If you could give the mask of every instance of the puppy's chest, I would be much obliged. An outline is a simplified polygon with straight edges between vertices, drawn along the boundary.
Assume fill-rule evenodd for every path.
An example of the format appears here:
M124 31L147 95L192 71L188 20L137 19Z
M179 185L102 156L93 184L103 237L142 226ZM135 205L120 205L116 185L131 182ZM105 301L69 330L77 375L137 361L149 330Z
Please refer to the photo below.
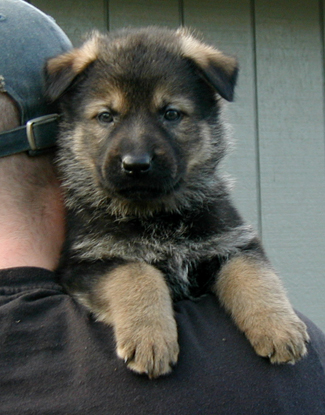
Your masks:
M177 224L162 221L150 222L142 222L137 220L119 221L120 222L107 221L101 226L97 226L78 235L72 246L73 251L78 252L78 256L89 257L86 259L98 259L121 258L127 260L141 260L152 263L174 258L180 261L188 257L190 251L197 243L190 233L191 226L182 222Z
M103 223L88 228L77 234L71 246L72 254L84 260L106 260L120 258L129 261L143 261L155 265L159 264L166 272L179 275L183 279L187 279L188 272L200 261L215 255L217 248L214 233L204 234L201 229L190 221L176 220L172 218L168 220L144 221L136 220L118 221L108 220Z
M82 261L98 261L104 264L117 259L122 259L126 261L143 261L156 267L164 273L173 294L174 299L186 298L199 295L205 292L206 288L215 277L220 264L219 260L224 254L225 248L228 253L228 240L224 232L217 232L209 226L205 228L190 221L172 220L142 221L137 220L119 221L120 222L110 220L83 228L79 226L79 232L75 233L70 246L70 255Z

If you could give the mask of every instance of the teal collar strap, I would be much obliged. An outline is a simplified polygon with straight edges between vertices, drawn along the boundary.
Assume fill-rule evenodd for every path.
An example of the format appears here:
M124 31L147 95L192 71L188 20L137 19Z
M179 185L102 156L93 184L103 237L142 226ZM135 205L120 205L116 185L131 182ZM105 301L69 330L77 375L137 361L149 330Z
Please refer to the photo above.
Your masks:
M55 146L58 130L58 126L59 114L50 114L29 120L26 125L9 131L6 131L0 134L0 157L6 156L23 152L28 152L29 155L36 155L41 153L45 150Z

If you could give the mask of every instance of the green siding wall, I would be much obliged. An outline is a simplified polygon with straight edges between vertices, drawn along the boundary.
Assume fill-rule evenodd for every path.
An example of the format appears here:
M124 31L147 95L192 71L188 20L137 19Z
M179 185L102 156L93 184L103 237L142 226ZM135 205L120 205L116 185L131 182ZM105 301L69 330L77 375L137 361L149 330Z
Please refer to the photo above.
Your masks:
M324 0L203 0L139 0L135 1L101 0L86 1L66 0L34 0L32 3L55 18L76 45L80 44L82 34L95 28L102 30L112 30L120 27L158 24L173 27L184 24L200 31L208 41L225 51L238 57L241 68L235 103L229 106L228 116L234 128L235 149L225 163L225 170L237 179L234 194L237 205L245 217L259 230L269 256L282 277L293 304L325 330L325 128L324 81L324 25L325 13Z

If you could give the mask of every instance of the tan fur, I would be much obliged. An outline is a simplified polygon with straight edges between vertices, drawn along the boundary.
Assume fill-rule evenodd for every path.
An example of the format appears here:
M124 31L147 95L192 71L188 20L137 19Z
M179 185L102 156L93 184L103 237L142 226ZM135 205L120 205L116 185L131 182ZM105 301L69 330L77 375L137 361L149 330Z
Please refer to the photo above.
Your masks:
M208 67L212 62L218 66L222 67L230 76L237 67L237 63L236 59L230 56L227 56L217 49L201 42L192 36L190 34L187 30L181 29L177 31L180 36L181 45L184 56L188 57L196 61L198 65L204 68Z
M98 55L98 37L94 36L89 40L80 48L73 49L73 50L57 57L50 59L47 64L47 69L50 74L61 70L67 67L71 67L73 73L78 74L82 72L90 63L97 59Z
M198 148L194 148L188 162L187 167L187 171L188 173L192 171L198 165L204 160L207 160L211 155L211 133L209 125L205 122L200 122L200 131L202 139L201 144Z
M190 100L182 96L176 96L165 88L157 87L154 93L152 104L153 109L158 109L163 108L167 103L171 107L175 108L184 112L190 116L194 111L193 102Z
M112 110L118 113L122 113L122 114L126 112L129 106L128 102L126 99L124 94L117 88L110 86L104 87L105 92L104 96L90 102L85 109L85 118L91 120L95 118L100 112L105 111Z
M89 170L95 172L95 165L90 153L87 151L85 151L85 146L82 140L83 136L83 126L81 125L77 125L75 131L75 139L72 144L73 144L75 154L85 167ZM95 132L94 130L94 135L95 135L97 131L99 136L100 135L101 129L97 124L94 126ZM92 143L93 151L93 153L95 148L96 150L96 143L94 139Z
M237 325L246 335L258 354L265 357L270 357L271 362L276 363L290 362L294 363L294 359L306 354L305 341L309 341L304 323L295 314L289 302L279 279L272 269L267 268L254 259L241 256L237 256L225 264L222 269L215 285L215 290L226 310L230 312Z
M128 363L129 368L139 373L147 373L151 378L171 372L171 365L176 363L178 354L177 331L169 290L161 272L155 268L145 263L139 262L120 266L109 273L106 278L101 279L96 289L96 311L98 320L111 324L114 328L116 339L118 356Z

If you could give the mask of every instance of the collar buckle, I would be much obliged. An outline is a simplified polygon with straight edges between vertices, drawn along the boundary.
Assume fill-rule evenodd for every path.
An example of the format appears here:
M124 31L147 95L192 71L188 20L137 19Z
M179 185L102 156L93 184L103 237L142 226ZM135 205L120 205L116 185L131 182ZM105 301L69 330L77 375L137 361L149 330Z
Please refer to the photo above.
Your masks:
M42 116L29 120L26 124L26 133L29 145L31 150L34 151L41 149L37 146L34 133L34 126L40 125L54 121L58 120L59 117L58 114L51 114Z

